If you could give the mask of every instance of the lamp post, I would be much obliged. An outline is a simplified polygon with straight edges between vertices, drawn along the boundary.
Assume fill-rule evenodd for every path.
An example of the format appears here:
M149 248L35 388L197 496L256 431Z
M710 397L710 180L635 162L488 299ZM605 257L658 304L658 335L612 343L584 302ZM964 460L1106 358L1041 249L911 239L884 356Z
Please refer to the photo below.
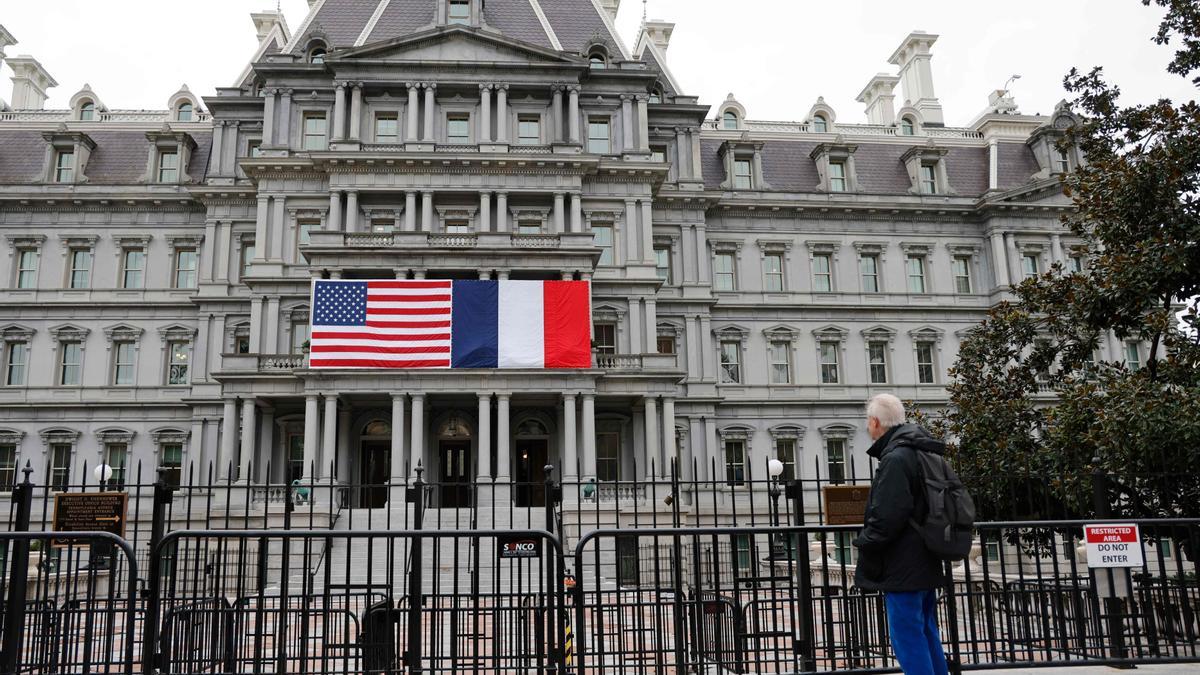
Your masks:
M107 483L111 478L113 474L112 466L102 463L96 466L93 472L93 476L97 481L101 492L107 490Z
M779 500L783 493L780 479L785 467L779 459L771 459L768 464L768 472L770 479L768 487L768 494L771 499L772 506L771 510L772 526L776 528L780 527L780 515ZM769 558L773 560L789 556L786 543L787 539L776 532L773 537Z
M112 569L111 559L114 553L112 544L107 541L102 541L91 544L91 557L89 564L92 569ZM111 466L101 462L93 469L93 475L97 482L101 492L107 491L108 482L112 477L114 472Z

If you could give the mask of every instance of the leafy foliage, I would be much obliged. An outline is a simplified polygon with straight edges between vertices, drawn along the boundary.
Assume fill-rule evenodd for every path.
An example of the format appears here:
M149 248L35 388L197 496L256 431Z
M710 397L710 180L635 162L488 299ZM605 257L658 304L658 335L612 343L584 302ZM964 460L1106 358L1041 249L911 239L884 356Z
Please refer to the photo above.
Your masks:
M1064 79L1078 123L1064 136L1059 148L1078 147L1087 161L1062 179L1064 191L1076 207L1063 223L1088 246L1089 264L1085 272L1067 273L1060 266L1015 288L1015 300L999 304L964 342L951 375L951 407L930 425L950 441L960 473L970 481L983 518L1096 517L1200 516L1200 336L1182 326L1197 325L1197 297L1200 293L1200 212L1197 201L1200 172L1200 108L1195 101L1177 104L1165 99L1146 105L1122 106L1119 89L1105 81L1100 67L1085 74L1074 70ZM1200 69L1200 7L1191 0L1142 0L1167 10L1154 42L1178 45L1169 71L1187 78ZM1103 335L1147 344L1144 367L1133 371L1123 363L1094 358Z

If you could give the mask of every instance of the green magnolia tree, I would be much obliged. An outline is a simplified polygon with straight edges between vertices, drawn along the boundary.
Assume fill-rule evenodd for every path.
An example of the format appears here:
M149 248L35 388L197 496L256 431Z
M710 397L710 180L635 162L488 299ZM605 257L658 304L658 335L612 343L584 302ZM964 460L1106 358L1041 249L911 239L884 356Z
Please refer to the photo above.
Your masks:
M1068 273L1060 267L1016 287L1014 301L999 305L963 342L950 385L951 406L929 425L949 440L956 465L970 485L984 519L1200 516L1200 338L1195 330L1200 289L1200 216L1197 199L1200 176L1200 107L1194 101L1178 104L1166 99L1145 105L1122 106L1117 88L1097 68L1085 73L1074 70L1064 79L1078 121L1061 143L1078 147L1087 161L1062 182L1076 209L1063 223L1088 245L1089 264L1083 272ZM1179 46L1169 71L1187 78L1200 70L1200 9L1195 1L1142 0L1167 10L1155 42ZM1111 330L1119 340L1137 340L1148 346L1145 362L1137 369L1095 358L1100 338Z

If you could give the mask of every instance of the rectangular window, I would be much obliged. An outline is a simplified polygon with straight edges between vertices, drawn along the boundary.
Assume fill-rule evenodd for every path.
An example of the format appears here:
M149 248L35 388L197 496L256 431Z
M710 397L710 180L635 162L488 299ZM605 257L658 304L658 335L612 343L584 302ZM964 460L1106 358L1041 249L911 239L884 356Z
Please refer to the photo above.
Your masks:
M936 375L934 357L934 344L929 342L917 343L916 349L916 353L919 384L935 384L936 380Z
M167 385L188 385L189 362L191 354L191 346L189 342L183 341L170 341L168 345L168 364Z
M1084 270L1084 259L1082 255L1071 255L1068 260L1068 270L1072 273L1082 273Z
M741 383L741 343L738 341L723 341L720 346L721 376L722 383L733 384L737 384Z
M842 438L826 438L827 467L829 482L836 485L844 483L846 478L846 439Z
M471 232L471 227L469 221L459 220L449 220L445 222L444 229L447 234L467 234Z
M999 540L992 536L988 536L984 542L984 560L988 563L998 563L1001 559L1001 546ZM1072 548L1071 554L1073 557L1074 553Z
M771 253L764 256L763 260L765 279L765 290L769 292L783 292L784 286L783 255L776 253Z
M597 437L597 481L615 482L619 480L620 472L621 440L619 432L598 432Z
M72 183L74 179L74 162L75 156L73 151L67 151L58 151L56 155L55 172L55 183Z
M518 222L518 234L525 234L534 235L542 233L542 224L540 221L532 220L523 220Z
M610 128L610 120L605 117L590 117L588 121L588 152L594 154L602 154L606 155L611 153Z
M237 335L234 340L234 353L239 354L250 354L250 339L248 335Z
M671 336L665 336L661 335L657 337L657 350L659 354L673 355L677 353L676 339Z
M1056 162L1059 173L1069 173L1071 169L1069 157L1067 153L1061 150L1056 150Z
M37 274L38 252L36 249L20 249L17 255L18 259L16 285L17 289L32 289L36 287Z
M303 478L305 466L304 457L304 436L301 434L291 434L287 437L288 457L288 464L287 479L289 483Z
M1126 358L1126 365L1130 371L1137 371L1141 368L1140 350L1138 342L1129 342L1125 344Z
M667 148L664 146L651 146L651 161L657 163L666 163Z
M820 343L820 358L821 380L822 384L838 384L840 380L839 342L826 341Z
M138 289L143 288L144 282L145 260L145 251L141 248L125 248L123 254L122 288L129 289Z
M741 190L750 190L753 186L753 174L751 161L738 159L734 161L734 188Z
M72 444L51 444L49 461L47 471L52 491L61 492L67 489L70 478L70 466L72 451Z
M654 250L656 265L656 272L659 279L663 280L666 285L672 285L671 250L669 246L656 246Z
M881 341L873 341L868 344L869 368L870 384L887 384L888 380L888 365L887 361L888 347L888 343Z
M860 273L863 293L878 293L880 290L879 277L879 257L876 255L864 255L860 257Z
M262 140L252 140L248 142L247 151L248 156L252 158L257 158L262 156Z
M921 294L926 293L925 264L924 256L920 255L909 255L906 262L908 282L908 289L910 293Z
M932 164L922 164L920 168L920 190L922 194L937 194L936 166Z
M612 355L616 353L616 328L615 324L609 323L596 323L594 326L595 335L594 340L597 353L601 354Z
M303 114L303 149L309 151L319 151L326 150L328 146L326 116L325 112L312 112Z
M399 142L398 123L398 114L394 113L376 113L375 118L375 128L374 139L377 144L394 144Z
M125 484L128 459L128 446L123 443L109 443L105 445L104 463L111 468L112 474L106 487L110 490L122 490Z
M174 287L182 289L195 288L197 284L198 252L194 249L180 249L176 251L175 262Z
M169 443L161 445L161 453L160 468L164 469L163 474L163 478L167 485L174 487L179 487L181 483L181 476L183 453L183 445L176 443Z
M1021 259L1022 263L1022 272L1025 279L1036 278L1040 273L1040 257L1036 254L1023 254Z
M249 276L252 261L256 256L256 247L254 239L244 239L241 254L241 277Z
M29 354L29 342L11 342L7 344L5 382L6 386L25 386Z
M594 238L594 245L601 250L601 256L598 265L605 266L610 266L614 264L614 240L613 227L608 224L594 224L592 227Z
M753 573L755 566L754 561L753 538L751 535L737 535L733 537L734 558L733 562L736 573Z
M76 386L80 384L81 374L82 347L81 342L61 342L60 351L59 376L58 383L64 386Z
M830 192L847 192L846 170L846 166L844 162L830 162L829 166Z
M637 536L618 536L616 541L618 568L618 585L624 588L637 587L640 581L639 540Z
M853 547L852 543L854 537L853 533L845 532L837 532L835 536L834 560L841 565L848 565L853 564Z
M290 353L295 354L302 354L305 346L309 342L310 336L310 324L308 320L301 320L291 322L291 348Z
M89 287L92 258L92 252L88 249L72 249L70 252L70 273L68 283L68 287L72 289L85 289Z
M541 141L541 130L540 117L535 115L523 115L518 117L518 145L538 145Z
M304 246L311 244L311 232L320 230L320 221L314 220L299 220L297 223L297 245Z
M714 264L714 286L716 291L732 291L736 290L736 279L735 258L733 253L724 252L716 254Z
M0 445L0 491L11 492L16 482L16 477L17 455L16 446L11 444Z
M158 177L158 182L163 183L174 183L178 181L179 163L179 154L175 151L163 151L159 154Z
M795 480L796 476L796 448L797 440L788 438L790 439L779 439L775 441L776 458L782 463L784 468L783 472L780 476L780 480L785 481Z
M457 144L464 145L471 143L470 134L470 119L469 115L457 114L447 116L447 142L450 144Z
M450 0L448 11L448 24L470 25L470 4L469 0Z
M728 440L724 444L727 483L731 486L739 486L744 484L745 478L745 442L741 440Z
M971 266L971 256L956 256L953 260L953 271L954 275L956 292L960 294L968 294L972 293L972 287L970 270Z
M123 341L114 343L113 352L113 374L112 383L116 386L126 386L134 384L135 351L135 343L127 341Z
M782 341L771 341L769 349L769 356L771 371L771 384L791 384L791 342Z
M831 265L832 259L830 255L826 254L817 254L812 257L813 273L814 277L813 284L813 288L814 292L832 292L832 276Z

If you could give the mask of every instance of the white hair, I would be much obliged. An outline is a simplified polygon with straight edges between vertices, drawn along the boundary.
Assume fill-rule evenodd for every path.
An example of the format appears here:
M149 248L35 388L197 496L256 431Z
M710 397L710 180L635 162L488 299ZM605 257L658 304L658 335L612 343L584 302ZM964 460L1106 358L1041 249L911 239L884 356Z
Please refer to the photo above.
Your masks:
M888 429L898 426L904 423L906 416L904 406L899 398L891 394L884 393L873 396L867 404L866 413L868 418L875 418L883 428Z

